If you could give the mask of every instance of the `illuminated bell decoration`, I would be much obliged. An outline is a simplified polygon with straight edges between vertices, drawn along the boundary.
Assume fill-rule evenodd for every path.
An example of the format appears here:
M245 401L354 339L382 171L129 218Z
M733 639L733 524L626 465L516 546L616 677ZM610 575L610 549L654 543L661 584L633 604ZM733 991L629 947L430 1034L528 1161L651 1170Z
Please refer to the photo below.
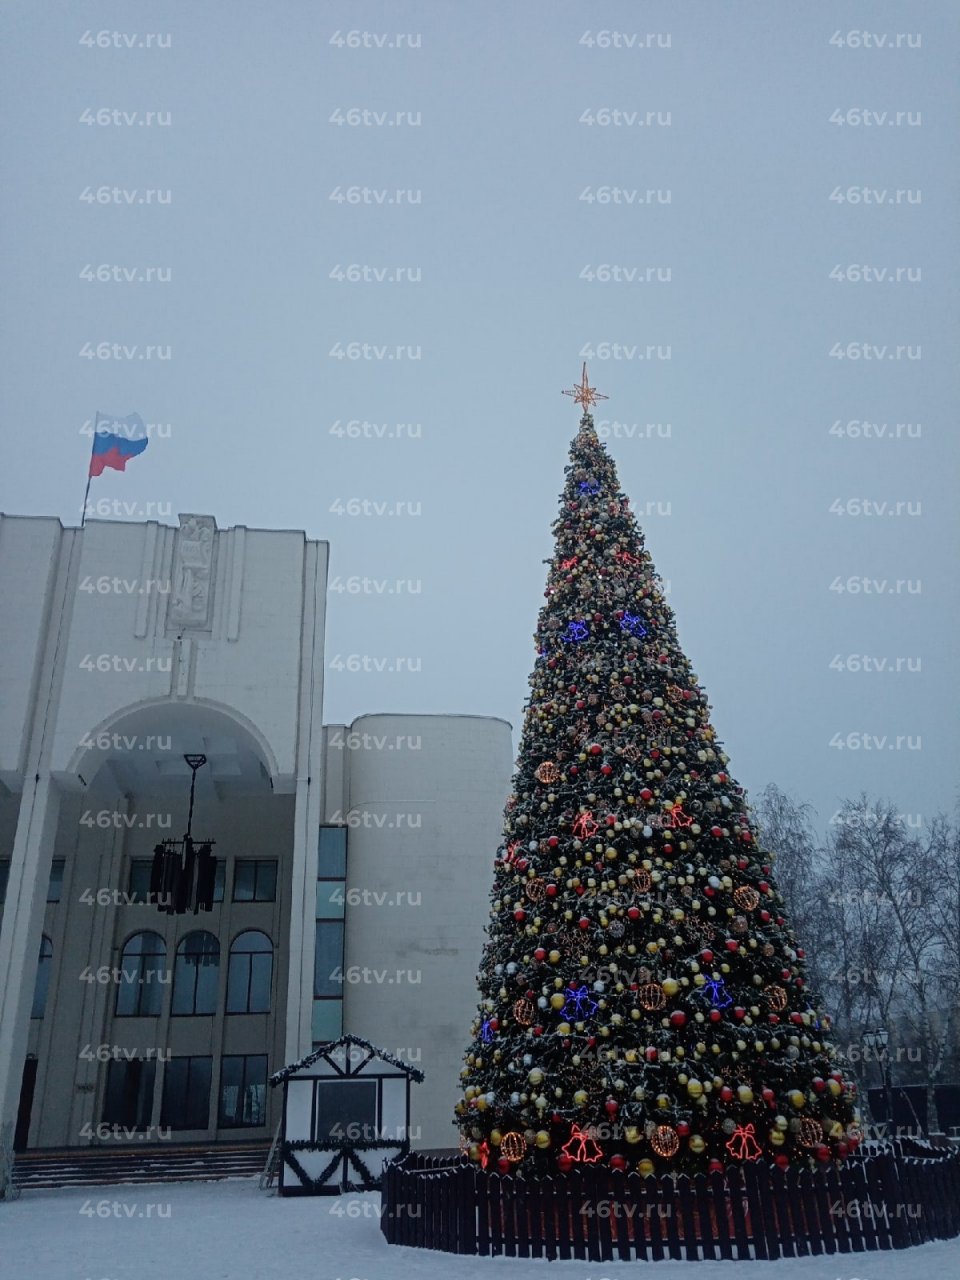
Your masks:
M671 1126L661 1125L656 1127L650 1138L650 1143L655 1153L664 1158L669 1158L675 1155L679 1148L679 1138L676 1132Z
M576 1162L593 1163L601 1159L603 1153L601 1148L589 1135L575 1124L572 1126L570 1139L561 1149L564 1155Z
M823 1141L823 1132L822 1125L816 1120L810 1117L804 1117L799 1123L798 1141L805 1147L816 1147Z
M777 1012L781 1011L787 1006L787 991L782 987L775 984L771 984L763 988L763 993L766 997L772 1011Z
M535 776L540 783L548 784L557 782L560 778L560 770L556 764L552 761L545 761L539 765L535 771Z
M754 1160L760 1157L762 1151L755 1139L754 1124L736 1125L731 1136L725 1145L730 1154L736 1158Z
M521 1161L526 1153L526 1142L522 1134L516 1131L512 1131L503 1135L500 1145L500 1155L514 1163Z
M524 1026L528 1026L533 1023L535 1015L535 1007L531 1001L524 998L517 999L513 1006L513 1015L518 1024Z
M737 887L733 894L733 899L736 905L744 910L752 910L759 904L760 896L756 889L748 885Z
M639 989L638 998L640 1005L646 1010L650 1011L662 1009L667 1001L660 985L650 982Z

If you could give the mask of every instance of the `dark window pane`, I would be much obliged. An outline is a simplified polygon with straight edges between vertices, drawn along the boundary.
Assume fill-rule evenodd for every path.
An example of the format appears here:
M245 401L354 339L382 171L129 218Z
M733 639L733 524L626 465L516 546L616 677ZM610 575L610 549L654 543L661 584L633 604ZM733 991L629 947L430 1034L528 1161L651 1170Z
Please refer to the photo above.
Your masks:
M233 901L254 901L263 902L274 901L276 897L277 860L248 860L238 860L235 864Z
M222 1058L221 1084L218 1114L220 1127L254 1127L266 1124L266 1083L267 1059L265 1055L229 1055Z
M45 1008L48 993L53 951L52 942L47 936L43 934L39 955L31 1014L31 1018L44 1018Z
M248 995L249 979L249 955L231 955L229 961L226 1006L226 1013L237 1013L246 1011Z
M316 1085L316 1112L314 1140L347 1139L363 1143L377 1140L377 1085L375 1081L338 1081L320 1081Z
M208 1125L210 1092L212 1072L212 1058L208 1056L172 1058L165 1066L161 1119L161 1125L176 1129L206 1129Z
M345 877L346 849L346 827L322 826L319 831L318 862L318 879L341 879Z
M276 898L277 864L276 860L268 860L257 863L256 901L273 902Z
M270 993L272 978L272 955L255 955L250 957L251 969L249 1002L247 1011L252 1013L269 1012L270 1008Z
M116 1005L116 1016L156 1016L161 1012L164 986L169 984L170 976L166 968L166 947L163 939L151 930L134 935L128 940L122 953Z
M252 861L236 861L234 868L234 878L233 897L234 901L252 901L254 897L255 875L255 867Z
M215 875L215 879L213 899L214 903L222 903L224 899L225 876L226 864L224 859L221 858L217 860Z
M10 867L10 861L0 861L0 905L4 904Z
M139 859L131 861L128 887L128 893L131 899L137 904L147 904L149 900L149 894L152 864L149 860Z
M270 990L272 979L273 950L271 939L261 932L250 930L238 935L231 948L228 970L226 1013L269 1012L270 1004Z
M316 926L314 989L314 998L329 997L341 997L343 993L344 923L338 920L317 921Z
M64 874L65 861L61 859L53 859L51 866L51 872L48 886L47 903L55 903L60 901Z
M171 1011L174 1015L208 1015L216 1012L219 977L219 943L215 936L205 931L196 931L186 936L178 945L174 973L174 987Z
M151 1122L156 1065L156 1059L145 1059L123 1060L111 1059L107 1065L107 1079L102 1119L104 1123L129 1128L147 1128Z

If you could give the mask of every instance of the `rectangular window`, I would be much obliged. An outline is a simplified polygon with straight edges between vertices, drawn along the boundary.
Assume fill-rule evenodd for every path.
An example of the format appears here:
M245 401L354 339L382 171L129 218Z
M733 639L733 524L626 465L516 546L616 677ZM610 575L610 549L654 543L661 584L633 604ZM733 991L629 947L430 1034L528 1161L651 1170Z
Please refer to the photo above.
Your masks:
M343 998L344 924L343 920L318 920L316 924L316 931L314 981L314 998Z
M250 901L263 902L273 902L276 898L277 860L252 860L244 859L235 861L234 870L233 901L238 902Z
M229 1055L222 1058L220 1093L218 1113L219 1126L223 1128L258 1127L266 1124L267 1055Z
M337 1080L333 1081L319 1081L315 1086L315 1102L314 1141L355 1138L360 1143L377 1141L379 1135L377 1131L377 1081Z
M207 1130L209 1121L209 1107L212 1073L212 1057L208 1056L173 1057L167 1062L164 1073L161 1118L161 1125L174 1129Z
M346 839L347 829L343 826L321 826L319 830L318 859L318 879L344 879L346 872Z
M6 891L10 867L10 861L4 860L0 862L0 907L5 901Z
M123 1060L111 1059L107 1065L107 1078L102 1119L105 1124L128 1128L146 1129L151 1122L156 1066L156 1059L143 1059Z
M64 859L54 859L51 864L51 870L46 899L47 903L56 903L60 901L62 891L65 863Z
M150 885L152 866L152 859L131 859L127 891L129 902L125 905L156 905L150 894ZM214 903L222 903L224 896L225 874L225 859L219 858L216 865L215 883L213 899Z

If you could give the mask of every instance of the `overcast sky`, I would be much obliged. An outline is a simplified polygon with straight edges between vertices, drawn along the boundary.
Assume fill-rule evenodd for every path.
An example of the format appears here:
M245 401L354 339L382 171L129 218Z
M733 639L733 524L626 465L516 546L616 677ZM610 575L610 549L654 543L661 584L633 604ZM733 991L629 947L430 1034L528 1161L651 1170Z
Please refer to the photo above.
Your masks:
M610 397L597 415L676 611L680 638L713 704L713 721L749 794L772 781L814 802L825 823L840 798L866 789L926 817L956 801L958 750L957 250L960 5L952 3L568 3L563 0L356 4L102 0L3 4L3 429L2 510L79 521L94 412L141 415L154 436L142 457L93 481L91 498L116 519L212 513L220 526L297 528L332 545L328 644L327 721L347 721L366 711L469 712L520 721L554 515L577 411L562 395L588 355L592 382Z

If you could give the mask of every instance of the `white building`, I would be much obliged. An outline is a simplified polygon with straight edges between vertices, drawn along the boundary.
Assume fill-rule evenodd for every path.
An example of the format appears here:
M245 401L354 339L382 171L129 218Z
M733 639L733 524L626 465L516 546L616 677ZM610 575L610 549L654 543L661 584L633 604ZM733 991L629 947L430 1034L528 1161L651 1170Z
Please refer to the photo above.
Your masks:
M82 531L50 518L0 517L0 1124L15 1126L17 1149L165 1140L210 1143L271 1137L278 1121L279 1092L265 1087L268 1075L345 1032L362 1036L425 1071L426 1085L414 1092L413 1145L454 1146L452 1111L475 996L491 867L513 760L509 724L483 716L368 715L347 726L323 725L324 626L328 546L299 532L217 528L211 516L181 515L179 526L92 521ZM185 832L191 772L186 753L206 755L197 777L194 835L215 840L218 877L213 911L172 915L147 899L154 845Z

